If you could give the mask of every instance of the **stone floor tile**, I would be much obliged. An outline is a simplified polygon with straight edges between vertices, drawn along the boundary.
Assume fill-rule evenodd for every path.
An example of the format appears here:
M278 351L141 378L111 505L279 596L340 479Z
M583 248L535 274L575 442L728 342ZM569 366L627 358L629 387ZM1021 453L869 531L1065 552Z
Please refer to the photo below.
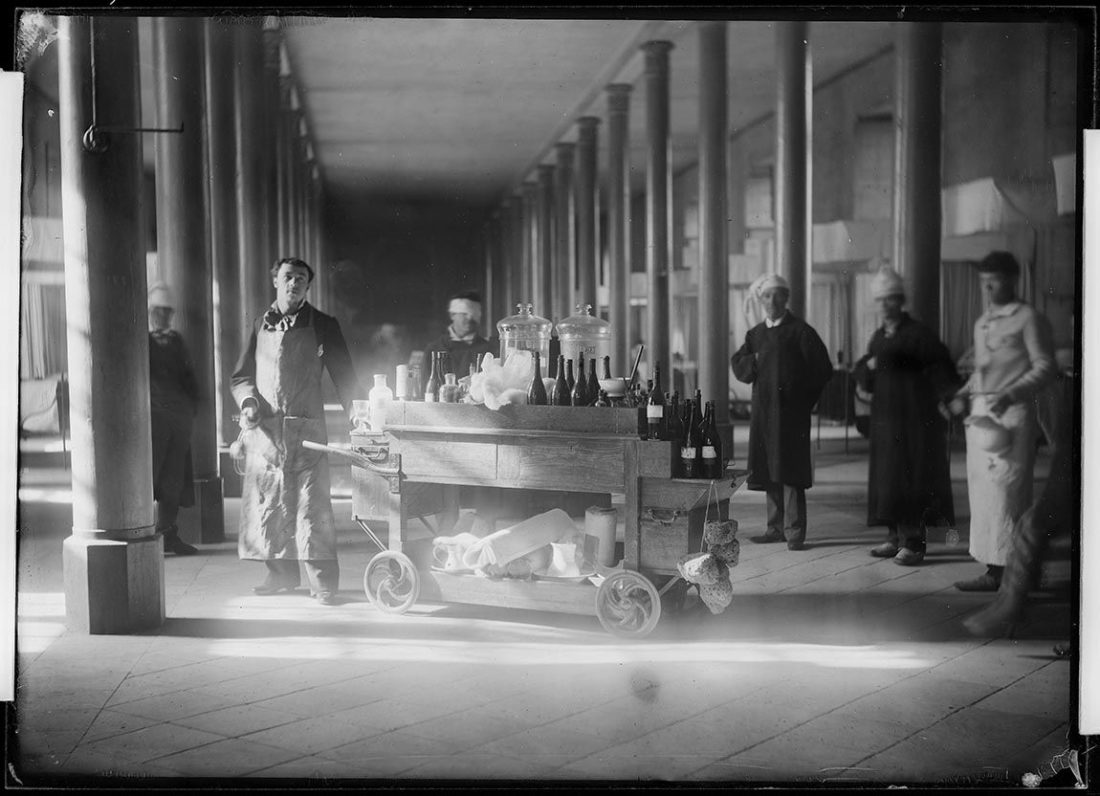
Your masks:
M653 754L646 751L631 753L625 748L617 747L612 750L606 750L564 765L555 770L551 775L572 778L585 778L633 781L663 781L672 782L690 780L693 773L714 762L716 756L705 754Z
M1065 718L1054 719L989 710L979 706L956 712L927 729L925 733L949 748L972 749L974 759L996 759L1001 756L1012 757L1029 748L1063 723Z
M442 718L459 712L450 704L426 704L395 699L381 699L338 713L347 720L357 720L372 726L382 727L386 732L404 728L426 721Z
M614 744L613 739L599 737L571 729L549 725L525 730L488 743L475 748L477 752L499 753L520 757L524 757L530 754L561 754L583 756L602 750Z
M340 718L341 714L299 720L251 733L246 736L247 740L298 752L303 755L311 755L345 746L350 743L383 734L387 729Z
M213 743L225 739L215 734L166 723L161 723L129 733L81 744L81 748L104 755L115 755L121 760L133 762L153 761L162 757Z
M64 767L66 774L81 775L81 787L88 787L100 780L109 781L116 786L131 785L151 777L178 777L178 773L172 769L161 766L154 762L136 762L80 747L65 760Z
M307 755L242 775L242 779L269 779L292 780L293 787L304 789L308 788L317 789L340 785L350 779L358 780L364 778L363 765L333 760L313 755ZM381 777L381 774L375 773L370 776Z
M8 747L8 760L26 762L32 757L48 758L52 761L63 761L80 744L83 732L79 730L65 731L61 730L41 731L18 728L13 735L11 746Z
M300 756L300 753L235 738L222 740L155 759L157 765L174 770L180 775L190 777L234 777L262 770Z
M94 741L142 729L160 722L156 719L132 715L108 709L102 709L98 714L84 735L83 741Z
M512 757L507 755L470 752L461 754L435 757L402 773L402 780L413 779L463 780L467 781L532 779L548 773L551 769L543 765L532 765L531 760Z
M95 722L100 712L99 708L74 708L54 707L36 711L20 718L19 725L20 730L41 732L72 731L78 731L87 729Z
M183 690L170 693L110 705L111 709L122 713L154 719L165 722L196 715L225 707L225 701L196 690Z
M254 705L244 705L224 708L193 716L175 719L175 724L214 733L229 738L233 738L300 720L299 716Z
M393 756L425 756L450 755L462 750L462 745L449 741L423 738L404 731L392 731L317 753L322 757L344 761L371 760Z
M484 714L478 711L465 711L460 713L430 719L404 727L404 731L424 738L450 741L460 746L472 748L526 729L527 725L515 719L500 718Z

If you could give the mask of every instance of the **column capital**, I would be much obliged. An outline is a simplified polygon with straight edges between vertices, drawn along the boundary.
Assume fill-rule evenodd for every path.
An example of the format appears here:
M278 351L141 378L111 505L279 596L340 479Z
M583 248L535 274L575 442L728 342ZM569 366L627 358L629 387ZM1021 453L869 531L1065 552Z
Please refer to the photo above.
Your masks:
M594 132L602 120L595 116L584 116L579 118L576 120L579 129L582 134L586 132Z
M571 142L559 142L554 144L554 149L560 161L563 155L567 157L572 155L575 149L575 144Z
M667 55L674 48L674 44L670 41L664 40L651 40L641 45L640 49L645 52L648 58L655 58Z

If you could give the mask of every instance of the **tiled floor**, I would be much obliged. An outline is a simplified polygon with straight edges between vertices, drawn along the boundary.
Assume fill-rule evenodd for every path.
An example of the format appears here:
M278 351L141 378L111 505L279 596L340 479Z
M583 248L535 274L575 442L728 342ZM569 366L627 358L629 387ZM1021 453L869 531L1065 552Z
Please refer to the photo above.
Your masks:
M465 606L418 604L406 616L383 615L369 606L358 585L373 548L350 520L350 501L336 501L341 527L342 604L328 609L312 602L307 591L264 598L250 594L262 568L237 559L233 542L203 546L200 556L165 559L168 619L159 631L127 636L85 636L65 631L60 547L72 519L61 471L28 470L23 480L19 572L18 687L9 760L13 784L133 783L136 778L165 777L180 785L202 778L323 783L350 780L690 781L764 783L1019 783L1024 772L1039 771L1067 744L1071 664L1051 654L1051 643L1070 636L1071 607L1056 597L1038 601L1014 641L973 639L958 621L990 598L953 589L952 582L979 570L966 554L965 522L960 543L949 545L944 530L933 530L926 565L907 569L866 555L883 532L864 527L865 442L832 436L817 451L818 484L809 494L809 550L743 543L733 605L719 617L700 609L666 617L647 640L622 641L605 634L594 618ZM742 540L762 531L762 495L740 492L734 506ZM227 500L227 528L235 528L237 501ZM965 515L964 485L956 479L958 509ZM952 468L960 480L963 464L958 453Z

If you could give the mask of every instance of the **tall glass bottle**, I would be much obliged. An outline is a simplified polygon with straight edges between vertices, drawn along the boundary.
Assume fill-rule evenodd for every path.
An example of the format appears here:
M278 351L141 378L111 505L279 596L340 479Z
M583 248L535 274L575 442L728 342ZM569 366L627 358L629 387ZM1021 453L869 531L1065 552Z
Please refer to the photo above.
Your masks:
M604 356L602 359L602 379L608 380L612 378L611 374L610 365L610 356Z
M542 378L539 352L533 352L534 360L534 370L533 377L527 392L527 403L530 405L547 405L548 401L545 385Z
M599 397L600 390L596 368L596 358L589 358L589 370L587 383L588 393L588 398L587 405L591 406L595 404Z
M575 386L574 365L572 358L566 361L566 379L569 392L571 394Z
M424 389L424 402L438 402L440 389L442 385L442 377L440 371L440 356L441 352L432 352L432 362L430 375Z
M557 362L557 373L553 389L549 399L550 404L556 406L567 406L571 404L571 398L569 386L565 373L566 369L564 356L559 354Z
M573 387L571 391L571 404L574 406L586 406L588 402L588 393L587 380L585 376L584 363L583 359L577 359L576 379Z
M704 422L704 406L701 395L701 390L696 389L694 400L694 409L696 413L696 464L695 469L696 473L695 478L703 478L702 441Z
M660 364L655 362L653 386L649 394L646 411L647 416L648 438L662 440L667 439L667 423L665 415L666 404L664 394L661 387L661 379Z
M723 469L723 464L721 452L721 441L717 432L714 407L714 401L707 401L702 429L701 440L702 477L711 480L716 480L722 477Z
M690 402L688 418L680 438L680 470L679 477L686 478L698 478L697 465L699 454L698 419L694 402Z
M460 389L453 372L444 373L444 383L441 385L439 393L439 402L444 403L454 403L458 402Z

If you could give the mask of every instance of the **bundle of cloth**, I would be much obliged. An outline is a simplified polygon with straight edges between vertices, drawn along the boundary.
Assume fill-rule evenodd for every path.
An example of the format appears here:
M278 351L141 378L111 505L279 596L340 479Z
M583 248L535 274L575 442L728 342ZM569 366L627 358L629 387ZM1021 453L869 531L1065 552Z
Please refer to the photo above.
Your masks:
M705 522L703 534L704 550L698 553L687 554L679 559L677 566L679 574L689 583L697 586L703 602L713 614L720 614L732 603L733 593L729 570L738 564L740 547L736 535L738 526L735 519Z
M437 566L451 573L474 573L493 578L528 578L539 575L557 577L581 577L592 568L589 561L591 545L586 543L585 535L562 509L552 509L512 526L480 538L470 533L434 538L433 553Z
M504 362L488 353L484 356L480 371L468 377L470 381L467 399L471 403L483 404L491 410L498 410L503 406L509 404L526 404L528 387L533 373L533 354L528 351L512 351Z

